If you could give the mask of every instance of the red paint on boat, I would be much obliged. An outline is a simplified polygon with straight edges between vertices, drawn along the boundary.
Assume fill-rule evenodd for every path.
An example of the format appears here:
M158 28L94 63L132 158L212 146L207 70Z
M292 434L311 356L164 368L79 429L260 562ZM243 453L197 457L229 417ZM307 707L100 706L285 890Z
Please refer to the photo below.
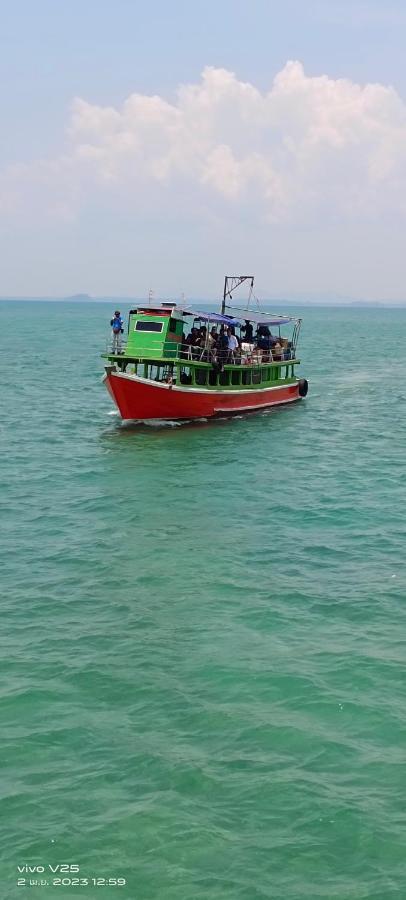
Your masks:
M246 412L300 400L298 383L265 388L233 391L221 390L209 390L156 383L138 377L110 371L105 377L105 384L114 400L123 419L181 419L206 418L218 415L230 415L240 412Z

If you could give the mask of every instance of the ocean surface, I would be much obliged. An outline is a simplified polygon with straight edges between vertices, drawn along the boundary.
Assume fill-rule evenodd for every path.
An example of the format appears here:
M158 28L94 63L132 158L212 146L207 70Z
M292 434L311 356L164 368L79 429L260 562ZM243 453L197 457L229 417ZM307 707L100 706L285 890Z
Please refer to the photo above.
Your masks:
M373 900L406 898L405 800L406 724L405 680L406 417L406 309L303 309L302 372L311 385L306 401L273 411L214 423L159 427L122 427L101 381L103 348L112 310L104 303L1 302L2 454L0 800L0 897L154 900ZM57 870L60 864L79 866L79 873Z

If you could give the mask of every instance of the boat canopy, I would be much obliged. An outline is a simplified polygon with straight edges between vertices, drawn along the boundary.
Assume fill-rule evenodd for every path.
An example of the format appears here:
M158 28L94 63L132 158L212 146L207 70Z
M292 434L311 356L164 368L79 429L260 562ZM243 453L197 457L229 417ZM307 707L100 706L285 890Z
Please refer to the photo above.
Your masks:
M218 313L212 312L204 312L195 310L188 311L188 315L193 315L195 319L200 319L204 321L212 321L218 323L225 324L233 326L237 326L240 324L239 319L236 319L228 315L223 315Z
M249 310L238 310L234 308L234 312L238 313L238 317L229 315L210 312L206 312L194 310L183 310L184 314L192 315L197 319L235 326L242 325L245 321L249 321L258 325L279 326L301 321L295 317L283 316L277 316L274 314L269 314L262 312L256 312Z
M233 307L233 312L238 315L238 322L249 321L255 323L258 325L267 325L278 326L288 324L292 322L296 323L302 321L296 317L277 315L260 311L252 311L248 309L244 310Z
M282 326L291 323L299 323L301 320L296 317L286 316L246 309L239 309L231 306L234 315L203 311L187 308L174 302L167 302L160 305L156 304L154 306L142 305L130 310L130 314L159 315L163 315L192 316L196 319L236 327L240 326L246 321L254 322L256 325L271 326Z

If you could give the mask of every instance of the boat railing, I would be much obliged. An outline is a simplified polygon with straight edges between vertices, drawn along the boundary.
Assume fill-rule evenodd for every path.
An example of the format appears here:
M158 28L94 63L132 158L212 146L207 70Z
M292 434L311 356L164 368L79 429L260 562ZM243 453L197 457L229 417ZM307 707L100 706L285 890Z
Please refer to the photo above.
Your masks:
M137 345L132 351L131 355L137 358L157 358L164 357L164 350L166 355L174 356L180 351L181 343L174 341L164 341L160 340L150 340L148 345ZM105 342L105 351L108 355L115 354L119 347L119 353L126 352L129 342L127 337L125 338L119 335L117 339L110 335Z
M290 362L296 359L295 346L281 348L281 352L275 352L275 348L262 349L252 345L246 345L230 356L228 350L217 352L213 351L208 345L202 347L182 344L176 341L152 342L144 346L137 346L136 351L132 352L131 356L140 360L157 360L167 363L187 364L191 363L212 363L218 361L225 361L226 356L232 364L253 366L276 363ZM122 355L127 356L128 341L123 339L118 341L110 337L106 342L106 355Z
M106 338L105 345L105 353L108 355L119 353L124 353L126 349L127 345L127 339L115 339L110 337Z

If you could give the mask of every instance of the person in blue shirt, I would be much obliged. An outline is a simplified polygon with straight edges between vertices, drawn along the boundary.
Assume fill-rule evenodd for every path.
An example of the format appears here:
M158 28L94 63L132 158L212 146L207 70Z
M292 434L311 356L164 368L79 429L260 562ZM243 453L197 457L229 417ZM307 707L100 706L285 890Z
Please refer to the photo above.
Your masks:
M112 329L112 348L113 352L117 353L121 353L121 334L123 334L123 321L121 317L120 311L116 310L113 317L110 322Z

